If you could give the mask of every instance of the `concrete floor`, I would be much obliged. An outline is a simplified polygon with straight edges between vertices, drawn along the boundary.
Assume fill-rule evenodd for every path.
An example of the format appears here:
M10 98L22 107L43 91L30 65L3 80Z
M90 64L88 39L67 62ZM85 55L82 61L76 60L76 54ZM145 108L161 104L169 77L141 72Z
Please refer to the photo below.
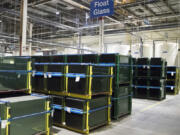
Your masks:
M167 96L167 99L163 101L144 100L140 99L133 99L133 110L132 115L117 121L113 121L111 125L104 127L103 127L92 132L90 133L93 135L180 135L180 95L174 96L170 95L172 96ZM60 135L79 135L78 133L72 132L65 129L57 128L58 132L57 134Z

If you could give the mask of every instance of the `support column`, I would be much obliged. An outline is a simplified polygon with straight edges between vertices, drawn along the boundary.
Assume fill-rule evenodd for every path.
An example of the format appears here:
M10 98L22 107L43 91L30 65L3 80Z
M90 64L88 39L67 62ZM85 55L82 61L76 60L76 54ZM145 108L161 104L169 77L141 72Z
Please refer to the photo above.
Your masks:
M80 33L78 33L78 52L76 53L81 54L82 54L82 50L79 49L82 49L82 34Z
M26 44L27 30L27 8L28 8L27 4L27 0L21 0L21 14L20 19L21 17L20 22L20 47L19 54L21 57L26 50Z
M3 33L3 21L0 20L0 32Z
M155 41L153 41L153 58L155 58Z
M141 37L140 39L140 56L142 59L143 55L143 41Z
M99 19L100 26L99 29L99 41L100 53L104 53L105 52L104 41L104 18L103 17Z
M32 41L33 28L33 24L31 23L29 23L29 37ZM29 56L33 55L32 54L32 42L30 42L29 45Z
M180 39L177 40L178 44L178 64L177 62L179 68L180 66Z

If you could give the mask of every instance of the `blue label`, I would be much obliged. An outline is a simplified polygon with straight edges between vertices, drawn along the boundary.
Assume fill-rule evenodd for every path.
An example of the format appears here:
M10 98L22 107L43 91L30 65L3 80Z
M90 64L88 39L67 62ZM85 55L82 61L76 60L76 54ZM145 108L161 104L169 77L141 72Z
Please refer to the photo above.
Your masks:
M100 17L113 15L114 13L114 1L112 0L93 0L91 3L90 8L91 6L90 14L91 18L95 18Z

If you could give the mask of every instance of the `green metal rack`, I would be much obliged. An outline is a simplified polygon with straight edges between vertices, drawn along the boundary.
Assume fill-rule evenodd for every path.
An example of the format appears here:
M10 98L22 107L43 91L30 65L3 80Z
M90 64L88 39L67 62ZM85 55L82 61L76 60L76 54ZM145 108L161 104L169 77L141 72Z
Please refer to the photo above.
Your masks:
M94 65L87 63L75 63L77 64L71 63L35 63L35 65L45 65L43 66L47 67L50 65L54 66L55 70L56 69L56 65L58 65L62 67L60 72L53 72L53 70L47 70L43 72L36 71L34 74L34 80L36 85L34 85L33 89L36 93L37 92L56 95L60 95L73 97L86 99L90 99L95 95L112 95L112 86L113 72L113 68L110 64L109 66L105 65L96 64ZM44 87L36 87L41 81L43 86Z
M144 58L139 58L133 61L134 65L133 64L134 69L133 78L133 94L135 98L144 98L158 100L162 100L166 98L166 79L165 81L166 75L166 64L167 64L165 60L161 58L150 58L152 59Z
M117 119L125 115L130 114L131 114L132 106L132 91L131 87L132 81L132 58L129 56L125 56L117 54L103 54L98 57L100 57L99 60L100 63L114 63L115 65L114 70L113 87L112 106L112 111L111 116L113 119Z
M24 96L18 97L4 98L0 99L0 124L0 131L1 135L24 135L43 134L50 135L50 103L48 97L41 97L36 95L32 96Z
M179 79L179 68L178 68L175 66L168 66L167 69L167 73L166 71L167 76L166 81L166 87L167 93L177 95L175 94L179 94L179 84L180 86Z
M111 100L109 96L99 96L101 97L96 97L90 100L85 99L81 99L66 97L65 100L64 109L63 109L65 113L64 118L65 122L63 122L64 124L58 122L53 124L55 124L57 126L63 127L71 130L74 131L85 134L89 134L89 131L95 128L99 127L103 125L109 124L111 120L110 115L111 117Z
M22 92L30 94L31 92L31 58L29 57L0 57L0 93L7 93L18 92Z

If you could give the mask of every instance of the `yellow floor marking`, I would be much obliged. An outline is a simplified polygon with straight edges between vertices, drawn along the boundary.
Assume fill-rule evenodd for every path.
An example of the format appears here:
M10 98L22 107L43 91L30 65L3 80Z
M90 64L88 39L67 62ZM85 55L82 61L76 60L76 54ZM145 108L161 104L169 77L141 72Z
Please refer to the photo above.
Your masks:
M157 103L150 105L142 109L140 112L143 112L148 110L164 102L157 102Z

